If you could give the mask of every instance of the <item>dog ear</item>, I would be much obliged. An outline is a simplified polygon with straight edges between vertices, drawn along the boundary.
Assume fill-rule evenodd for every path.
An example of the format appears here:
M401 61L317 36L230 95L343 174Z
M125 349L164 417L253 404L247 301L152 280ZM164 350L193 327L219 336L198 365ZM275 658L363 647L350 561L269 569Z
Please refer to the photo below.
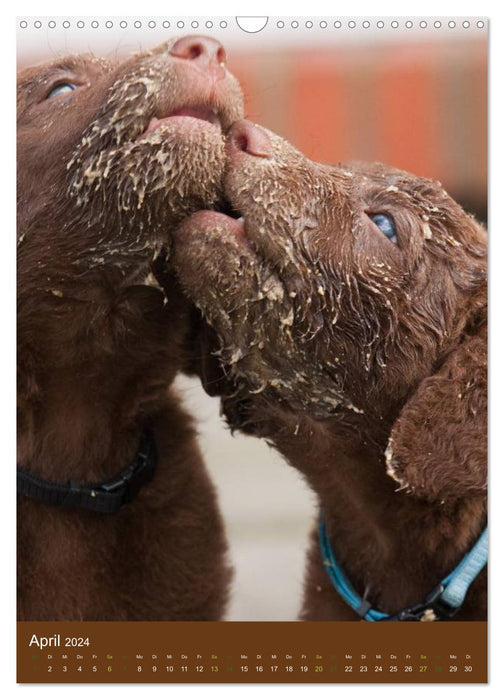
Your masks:
M476 334L466 336L459 347L452 351L435 374L423 380L403 408L393 427L386 452L387 473L409 493L433 501L441 501L485 493L487 486L487 347L485 323Z

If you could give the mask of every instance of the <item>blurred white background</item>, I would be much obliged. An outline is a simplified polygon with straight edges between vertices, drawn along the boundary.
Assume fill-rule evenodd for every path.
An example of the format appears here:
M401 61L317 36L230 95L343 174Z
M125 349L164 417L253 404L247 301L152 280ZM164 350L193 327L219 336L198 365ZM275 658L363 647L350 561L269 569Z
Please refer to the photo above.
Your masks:
M299 474L262 440L231 433L219 415L219 400L206 395L198 380L180 376L176 383L185 406L197 421L200 445L208 468L218 492L219 503L225 522L230 548L230 556L235 572L227 620L296 620L301 604L306 550L309 533L316 516L316 501Z

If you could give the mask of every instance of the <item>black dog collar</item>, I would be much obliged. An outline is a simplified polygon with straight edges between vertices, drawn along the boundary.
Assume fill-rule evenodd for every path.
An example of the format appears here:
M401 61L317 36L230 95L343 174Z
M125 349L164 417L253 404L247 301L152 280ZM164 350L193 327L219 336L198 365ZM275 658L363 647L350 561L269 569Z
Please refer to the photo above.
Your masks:
M91 484L81 483L76 480L71 480L66 484L57 483L33 476L18 467L17 472L17 493L52 506L60 506L72 508L81 508L101 513L110 514L118 512L122 506L130 502L135 498L141 487L151 479L154 473L157 462L157 451L152 431L150 427L144 430L138 451L130 465L111 480L105 483Z

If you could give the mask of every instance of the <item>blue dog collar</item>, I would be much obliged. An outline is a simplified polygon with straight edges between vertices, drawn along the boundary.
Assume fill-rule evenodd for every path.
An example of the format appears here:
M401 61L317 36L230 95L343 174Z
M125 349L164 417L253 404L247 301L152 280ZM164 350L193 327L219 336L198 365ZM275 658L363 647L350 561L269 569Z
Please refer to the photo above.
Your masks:
M319 523L319 542L325 568L328 575L335 589L343 599L364 621L412 621L435 620L452 617L457 613L464 601L468 590L470 586L488 561L488 528L485 529L473 547L463 558L454 570L442 580L423 602L404 609L395 614L391 615L372 608L371 604L360 596L355 590L335 557L330 541L327 535L323 514L321 513Z

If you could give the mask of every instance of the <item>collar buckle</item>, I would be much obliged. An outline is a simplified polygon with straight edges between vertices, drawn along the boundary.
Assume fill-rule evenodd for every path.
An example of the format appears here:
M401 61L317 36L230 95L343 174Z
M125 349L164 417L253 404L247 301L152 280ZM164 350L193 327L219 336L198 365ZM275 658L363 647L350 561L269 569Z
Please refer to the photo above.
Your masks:
M105 514L113 514L119 511L122 506L133 501L143 486L153 477L157 462L157 452L153 432L150 426L146 426L144 430L138 451L133 460L123 471L106 483L88 484L72 479L66 484L52 482L33 476L18 467L17 478L17 490L19 494L52 506L60 506L85 509Z
M99 490L108 494L121 494L124 505L134 500L143 485L152 478L155 469L156 451L152 433L150 429L146 429L143 439L138 452L132 464L114 479L109 482L100 485Z
M448 605L442 598L445 586L440 582L431 592L422 603L405 608L396 614L386 619L389 621L435 621L446 618L450 618L456 615L460 608Z

